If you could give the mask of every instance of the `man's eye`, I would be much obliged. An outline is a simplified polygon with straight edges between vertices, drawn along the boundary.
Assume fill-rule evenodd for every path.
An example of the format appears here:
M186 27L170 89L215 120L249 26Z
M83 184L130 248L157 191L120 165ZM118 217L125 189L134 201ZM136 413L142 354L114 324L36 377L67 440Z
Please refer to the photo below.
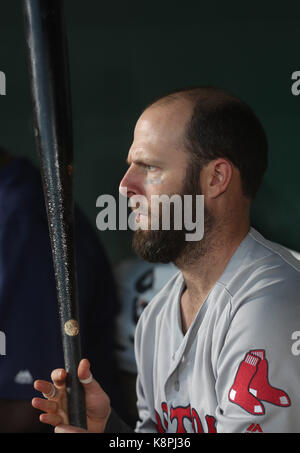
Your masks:
M145 165L145 167L147 170L151 172L156 170L157 167L149 165Z

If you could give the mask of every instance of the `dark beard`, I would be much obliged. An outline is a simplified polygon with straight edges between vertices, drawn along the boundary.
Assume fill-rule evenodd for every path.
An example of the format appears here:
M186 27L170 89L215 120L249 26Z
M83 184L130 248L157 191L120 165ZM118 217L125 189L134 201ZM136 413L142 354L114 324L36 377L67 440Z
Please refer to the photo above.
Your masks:
M174 214L171 208L171 213L170 230L136 230L133 237L133 248L136 254L144 260L153 263L172 263L183 265L197 261L197 259L207 253L209 238L211 232L214 224L214 216L204 207L204 236L202 240L198 241L186 241L185 235L189 232L184 227L184 223L182 222L183 228L179 230L172 229L172 225L174 226ZM190 165L187 171L182 190L181 196L186 195L193 195L193 209L196 206L195 195L201 195L201 189L199 186L199 179L200 169L195 168L195 166ZM196 221L194 216L193 221Z
M154 263L167 263L175 261L179 254L181 254L185 246L185 234L184 230L174 230L169 230L146 231L140 230L135 231L133 238L133 247L135 252L144 260Z

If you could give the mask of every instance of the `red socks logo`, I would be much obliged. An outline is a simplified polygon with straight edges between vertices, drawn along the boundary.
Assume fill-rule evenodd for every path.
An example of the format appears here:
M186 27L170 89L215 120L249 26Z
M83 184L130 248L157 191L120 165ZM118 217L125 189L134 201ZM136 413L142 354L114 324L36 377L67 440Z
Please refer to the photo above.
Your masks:
M262 415L266 412L261 401L268 402L277 406L286 407L290 406L290 400L287 394L282 390L271 386L268 381L268 363L265 357L265 350L251 350L246 355L244 359L240 364L233 384L229 392L229 400L238 405L248 412L254 415Z

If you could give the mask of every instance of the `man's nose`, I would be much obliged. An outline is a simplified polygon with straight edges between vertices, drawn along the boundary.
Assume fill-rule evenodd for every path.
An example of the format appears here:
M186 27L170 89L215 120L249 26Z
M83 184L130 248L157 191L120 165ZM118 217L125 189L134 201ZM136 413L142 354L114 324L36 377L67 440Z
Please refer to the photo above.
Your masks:
M121 195L126 196L129 198L134 195L142 193L141 192L141 190L139 182L134 170L130 168L129 168L121 181L119 187L119 191Z

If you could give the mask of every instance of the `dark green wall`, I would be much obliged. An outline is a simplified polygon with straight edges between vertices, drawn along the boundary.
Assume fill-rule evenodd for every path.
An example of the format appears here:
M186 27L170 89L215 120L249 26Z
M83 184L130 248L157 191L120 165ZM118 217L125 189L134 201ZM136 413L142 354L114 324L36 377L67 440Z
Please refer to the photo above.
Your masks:
M168 90L186 85L203 84L215 85L228 89L248 102L254 109L264 124L270 142L270 165L262 188L253 206L253 224L270 238L300 251L299 168L300 164L299 147L299 128L300 98L291 94L291 73L300 69L300 6L282 3L280 8L271 2L220 2L209 3L200 1L186 2L119 1L111 4L98 0L66 0L65 5L68 29L72 85L76 198L94 226L98 210L95 205L97 196L103 193L117 194L119 182L126 168L125 160L131 141L134 124L143 106L154 97ZM31 108L20 0L2 1L0 20L0 69L7 74L7 96L0 96L0 142L15 154L28 156L33 162L37 163L32 130ZM98 232L106 247L111 259L115 261L130 254L130 232Z

